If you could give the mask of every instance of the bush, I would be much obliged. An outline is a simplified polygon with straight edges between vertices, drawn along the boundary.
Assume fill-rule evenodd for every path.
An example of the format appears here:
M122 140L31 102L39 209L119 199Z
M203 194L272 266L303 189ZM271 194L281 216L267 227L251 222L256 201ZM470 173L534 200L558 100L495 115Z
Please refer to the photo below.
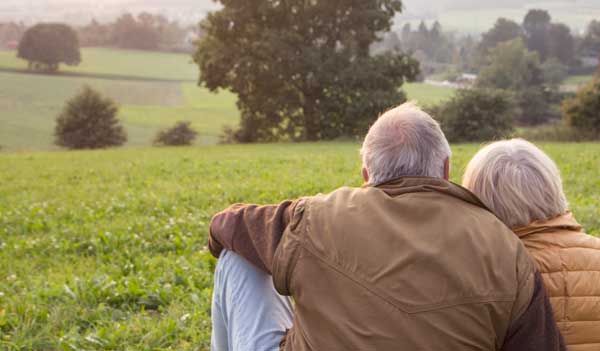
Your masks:
M556 123L551 123L534 127L517 128L518 129L513 137L522 138L534 142L578 142L589 141L591 140L590 136L580 132L574 128L565 124L565 123L558 122Z
M565 101L562 106L563 118L569 125L575 128L580 132L598 137L600 133L600 78L596 78L587 84L577 92L576 96Z
M507 93L497 90L481 89L465 90L458 91L454 97L446 103L432 109L432 114L438 118L449 141L454 142L486 141L508 137L513 131L513 122L516 109L513 101Z
M123 145L127 140L127 136L124 129L117 118L118 107L114 101L103 96L86 85L79 94L67 102L65 107L61 114L58 116L55 130L56 144L65 147L72 149L94 149L111 147Z
M160 130L154 141L154 145L161 146L184 146L193 144L194 140L197 138L198 134L191 126L191 122L187 121L178 121L173 128Z

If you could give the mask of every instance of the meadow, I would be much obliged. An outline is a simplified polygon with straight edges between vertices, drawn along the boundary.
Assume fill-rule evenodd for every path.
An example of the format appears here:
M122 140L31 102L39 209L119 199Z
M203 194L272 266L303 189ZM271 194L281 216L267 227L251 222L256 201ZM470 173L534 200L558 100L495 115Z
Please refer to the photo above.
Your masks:
M359 145L354 143L323 143L319 144L205 146L182 148L130 148L122 150L65 152L0 153L0 350L208 350L210 337L210 305L212 277L215 262L206 249L208 226L212 215L230 204L238 202L274 203L290 198L331 191L339 186L361 186L358 152ZM564 176L564 183L573 211L589 232L600 235L600 179L597 172L600 166L600 144L547 144L542 146L559 164ZM453 180L459 181L466 162L477 151L478 145L455 145L454 150Z
M200 135L199 144L215 144L224 125L237 125L239 118L235 96L227 91L221 91L215 94L197 86L198 70L188 55L90 48L84 48L82 52L83 63L78 67L62 66L58 75L31 74L26 71L26 62L17 59L15 51L0 51L0 145L5 150L53 150L53 130L56 116L60 113L65 101L77 93L83 85L89 85L118 102L121 107L119 115L129 135L128 146L148 146L159 129L170 126L180 120L189 120ZM411 83L404 86L409 98L417 100L426 105L442 101L452 95L453 90L449 88L430 87L420 83Z

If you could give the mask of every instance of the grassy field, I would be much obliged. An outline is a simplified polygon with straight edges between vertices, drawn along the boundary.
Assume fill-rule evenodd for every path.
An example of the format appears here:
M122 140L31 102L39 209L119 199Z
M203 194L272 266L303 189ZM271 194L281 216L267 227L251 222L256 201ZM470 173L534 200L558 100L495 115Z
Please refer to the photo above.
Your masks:
M0 145L6 150L44 150L53 149L53 131L55 120L66 100L75 94L84 85L88 85L113 98L121 105L120 116L129 135L128 146L148 146L159 129L172 125L179 120L189 120L200 134L198 144L215 144L224 125L236 125L239 120L239 113L235 104L236 97L228 92L211 93L206 89L198 87L195 82L198 76L197 67L189 63L190 57L186 55L86 48L82 50L83 62L80 67L64 67L58 75L30 74L22 71L26 66L26 62L16 59L15 51L0 51ZM409 98L418 100L426 106L444 99L451 93L451 89L431 87L416 83L406 85Z
M427 84L421 83L409 83L404 86L407 96L411 100L416 100L420 105L425 106L433 105L449 100L453 96L455 89L449 87L445 87L435 86Z
M164 80L186 81L195 82L199 74L197 66L193 63L191 57L187 55L129 50L119 50L99 48L83 48L82 53L82 63L78 66L61 66L61 73L72 73L86 75L113 77L125 77ZM26 61L16 58L16 51L0 51L0 68L10 68L24 70L28 67Z
M24 69L26 63L16 59L13 51L0 51L0 106L3 112L0 116L0 145L9 150L27 150L52 149L54 123L66 100L75 94L84 85L88 85L113 98L121 105L120 116L128 132L130 146L149 145L159 129L173 124L179 120L189 120L200 133L199 143L214 143L225 124L236 125L239 120L239 114L235 105L235 97L227 92L213 94L195 84L198 75L197 68L189 63L190 58L185 55L99 49L82 49L83 64L76 68L66 67L57 75L30 74L17 70Z
M330 191L342 185L359 186L361 182L359 174L358 144L323 144L232 146L212 146L166 149L131 148L126 150L0 154L0 350L208 350L210 329L209 312L214 261L205 248L209 220L215 212L234 202L272 203L304 195ZM563 171L565 187L574 212L588 231L600 235L600 179L597 174L600 163L600 144L549 144L543 146L557 161ZM459 145L454 147L453 179L458 180L467 161L478 148L474 145Z

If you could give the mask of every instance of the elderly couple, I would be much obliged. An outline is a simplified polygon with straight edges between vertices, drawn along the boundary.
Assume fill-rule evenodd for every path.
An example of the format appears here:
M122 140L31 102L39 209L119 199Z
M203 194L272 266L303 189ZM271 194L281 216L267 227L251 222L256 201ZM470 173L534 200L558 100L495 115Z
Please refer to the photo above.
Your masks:
M488 145L475 156L467 168L462 187L448 181L451 149L437 122L413 104L405 104L384 113L371 128L362 146L363 174L366 185L361 188L341 188L329 194L303 198L273 206L235 205L215 216L210 227L209 249L219 260L216 268L212 312L212 351L350 351L443 350L453 351L488 350L551 350L600 351L600 239L586 235L569 210L556 164L538 148L523 140L504 141Z

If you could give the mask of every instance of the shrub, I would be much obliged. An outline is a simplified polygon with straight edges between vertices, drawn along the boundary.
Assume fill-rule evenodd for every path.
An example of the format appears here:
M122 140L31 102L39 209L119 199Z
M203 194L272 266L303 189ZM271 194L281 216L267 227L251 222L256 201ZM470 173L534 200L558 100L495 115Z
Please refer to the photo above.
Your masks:
M154 145L161 146L180 146L191 145L197 137L198 133L191 128L191 122L187 121L179 121L172 128L161 130L157 135L154 141Z
M514 136L520 138L535 142L577 142L590 141L590 137L584 133L579 132L579 131L563 122L556 122L540 126L530 127L518 128Z
M432 114L438 118L449 141L454 142L486 141L508 137L513 131L513 122L516 109L512 98L506 93L498 90L478 89L469 90L465 89L458 91L454 97L446 103L432 109Z
M71 149L94 149L118 146L124 144L127 140L127 134L117 118L118 107L114 101L103 96L86 85L80 93L67 102L65 107L60 115L58 116L55 130L56 144Z
M595 78L578 91L575 97L566 100L562 106L563 118L568 124L583 133L597 137L600 133L600 78Z

